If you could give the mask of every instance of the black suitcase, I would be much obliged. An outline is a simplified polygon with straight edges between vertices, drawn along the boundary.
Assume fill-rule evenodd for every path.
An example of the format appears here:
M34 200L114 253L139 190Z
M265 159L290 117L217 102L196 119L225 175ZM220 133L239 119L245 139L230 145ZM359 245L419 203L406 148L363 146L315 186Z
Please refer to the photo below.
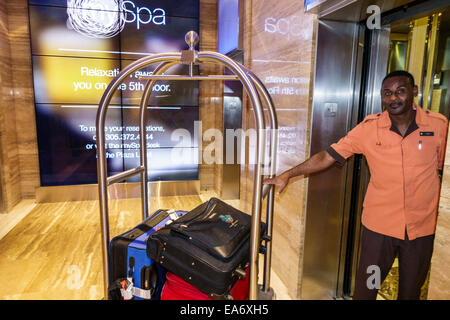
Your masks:
M186 213L186 211L162 210L158 210L141 223L132 229L120 235L115 237L110 241L109 250L110 263L109 270L109 299L114 300L131 299L135 300L150 299L154 300L159 298L165 279L165 271L156 263L147 256L146 243L149 236L154 232L165 226L170 221L174 221Z
M237 280L245 276L244 270L248 266L250 255L250 244L251 216L238 210L216 198L212 198L207 202L202 204L174 222L154 233L147 239L147 253L150 258L158 262L164 268L180 277L214 299L222 299L228 296L230 290ZM261 222L261 234L265 233L266 225Z

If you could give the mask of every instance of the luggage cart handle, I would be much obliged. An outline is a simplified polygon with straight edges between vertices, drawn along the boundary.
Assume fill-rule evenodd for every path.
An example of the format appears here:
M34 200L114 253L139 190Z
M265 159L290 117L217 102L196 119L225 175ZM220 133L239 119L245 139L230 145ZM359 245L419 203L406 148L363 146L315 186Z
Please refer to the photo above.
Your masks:
M142 76L138 78L141 79L162 80L210 80L214 81L218 80L231 81L239 81L239 78L237 76L229 75L217 75L201 76L175 75L154 75L150 76Z
M261 298L272 299L273 297L273 291L270 287L270 282L272 250L273 226L274 207L275 197L275 189L274 185L263 185L262 196L261 202L267 195L266 218L267 227L266 242L264 257L263 284L259 293ZM263 99L266 101L269 113L269 117L268 117L271 130L270 135L270 168L269 177L272 178L276 175L278 139L278 121L273 101L267 89L259 78L250 70L244 67L247 74L255 84Z
M264 200L268 195L272 187L272 185L269 185L267 184L263 186L262 195L262 200Z
M145 168L144 166L140 166L135 168L134 168L109 177L107 179L107 186L120 182L126 179L139 174L145 170Z

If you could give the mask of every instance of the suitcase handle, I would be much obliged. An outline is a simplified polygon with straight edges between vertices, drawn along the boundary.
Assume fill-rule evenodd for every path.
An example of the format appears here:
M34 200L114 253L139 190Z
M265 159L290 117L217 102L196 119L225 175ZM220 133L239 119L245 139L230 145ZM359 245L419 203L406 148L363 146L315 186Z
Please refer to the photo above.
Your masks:
M236 274L238 275L239 279L244 279L246 277L247 273L245 272L246 271L240 268L237 268L235 271Z

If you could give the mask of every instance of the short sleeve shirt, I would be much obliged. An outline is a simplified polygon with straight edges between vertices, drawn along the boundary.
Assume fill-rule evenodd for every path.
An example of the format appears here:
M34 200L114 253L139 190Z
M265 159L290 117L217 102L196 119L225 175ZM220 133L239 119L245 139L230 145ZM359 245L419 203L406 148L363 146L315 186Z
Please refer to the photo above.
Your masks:
M405 227L410 240L435 233L440 189L440 181L437 169L442 170L444 161L448 122L446 118L438 113L423 109L415 105L416 117L403 137L395 126L393 126L387 111L368 116L345 136L336 143L331 145L327 151L337 162L342 164L347 158L356 153L365 155L371 175L363 205L362 223L366 228L379 233L400 239L405 239Z

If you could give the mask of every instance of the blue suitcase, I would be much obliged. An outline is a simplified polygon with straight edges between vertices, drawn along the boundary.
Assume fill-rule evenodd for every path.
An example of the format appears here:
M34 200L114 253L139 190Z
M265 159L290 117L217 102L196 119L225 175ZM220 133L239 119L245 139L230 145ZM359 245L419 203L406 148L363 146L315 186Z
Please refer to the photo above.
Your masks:
M158 210L136 227L120 235L113 238L110 242L108 255L110 256L109 277L109 299L114 300L159 300L165 280L165 270L147 256L147 239L151 234L182 216L186 213L186 211L164 210Z

